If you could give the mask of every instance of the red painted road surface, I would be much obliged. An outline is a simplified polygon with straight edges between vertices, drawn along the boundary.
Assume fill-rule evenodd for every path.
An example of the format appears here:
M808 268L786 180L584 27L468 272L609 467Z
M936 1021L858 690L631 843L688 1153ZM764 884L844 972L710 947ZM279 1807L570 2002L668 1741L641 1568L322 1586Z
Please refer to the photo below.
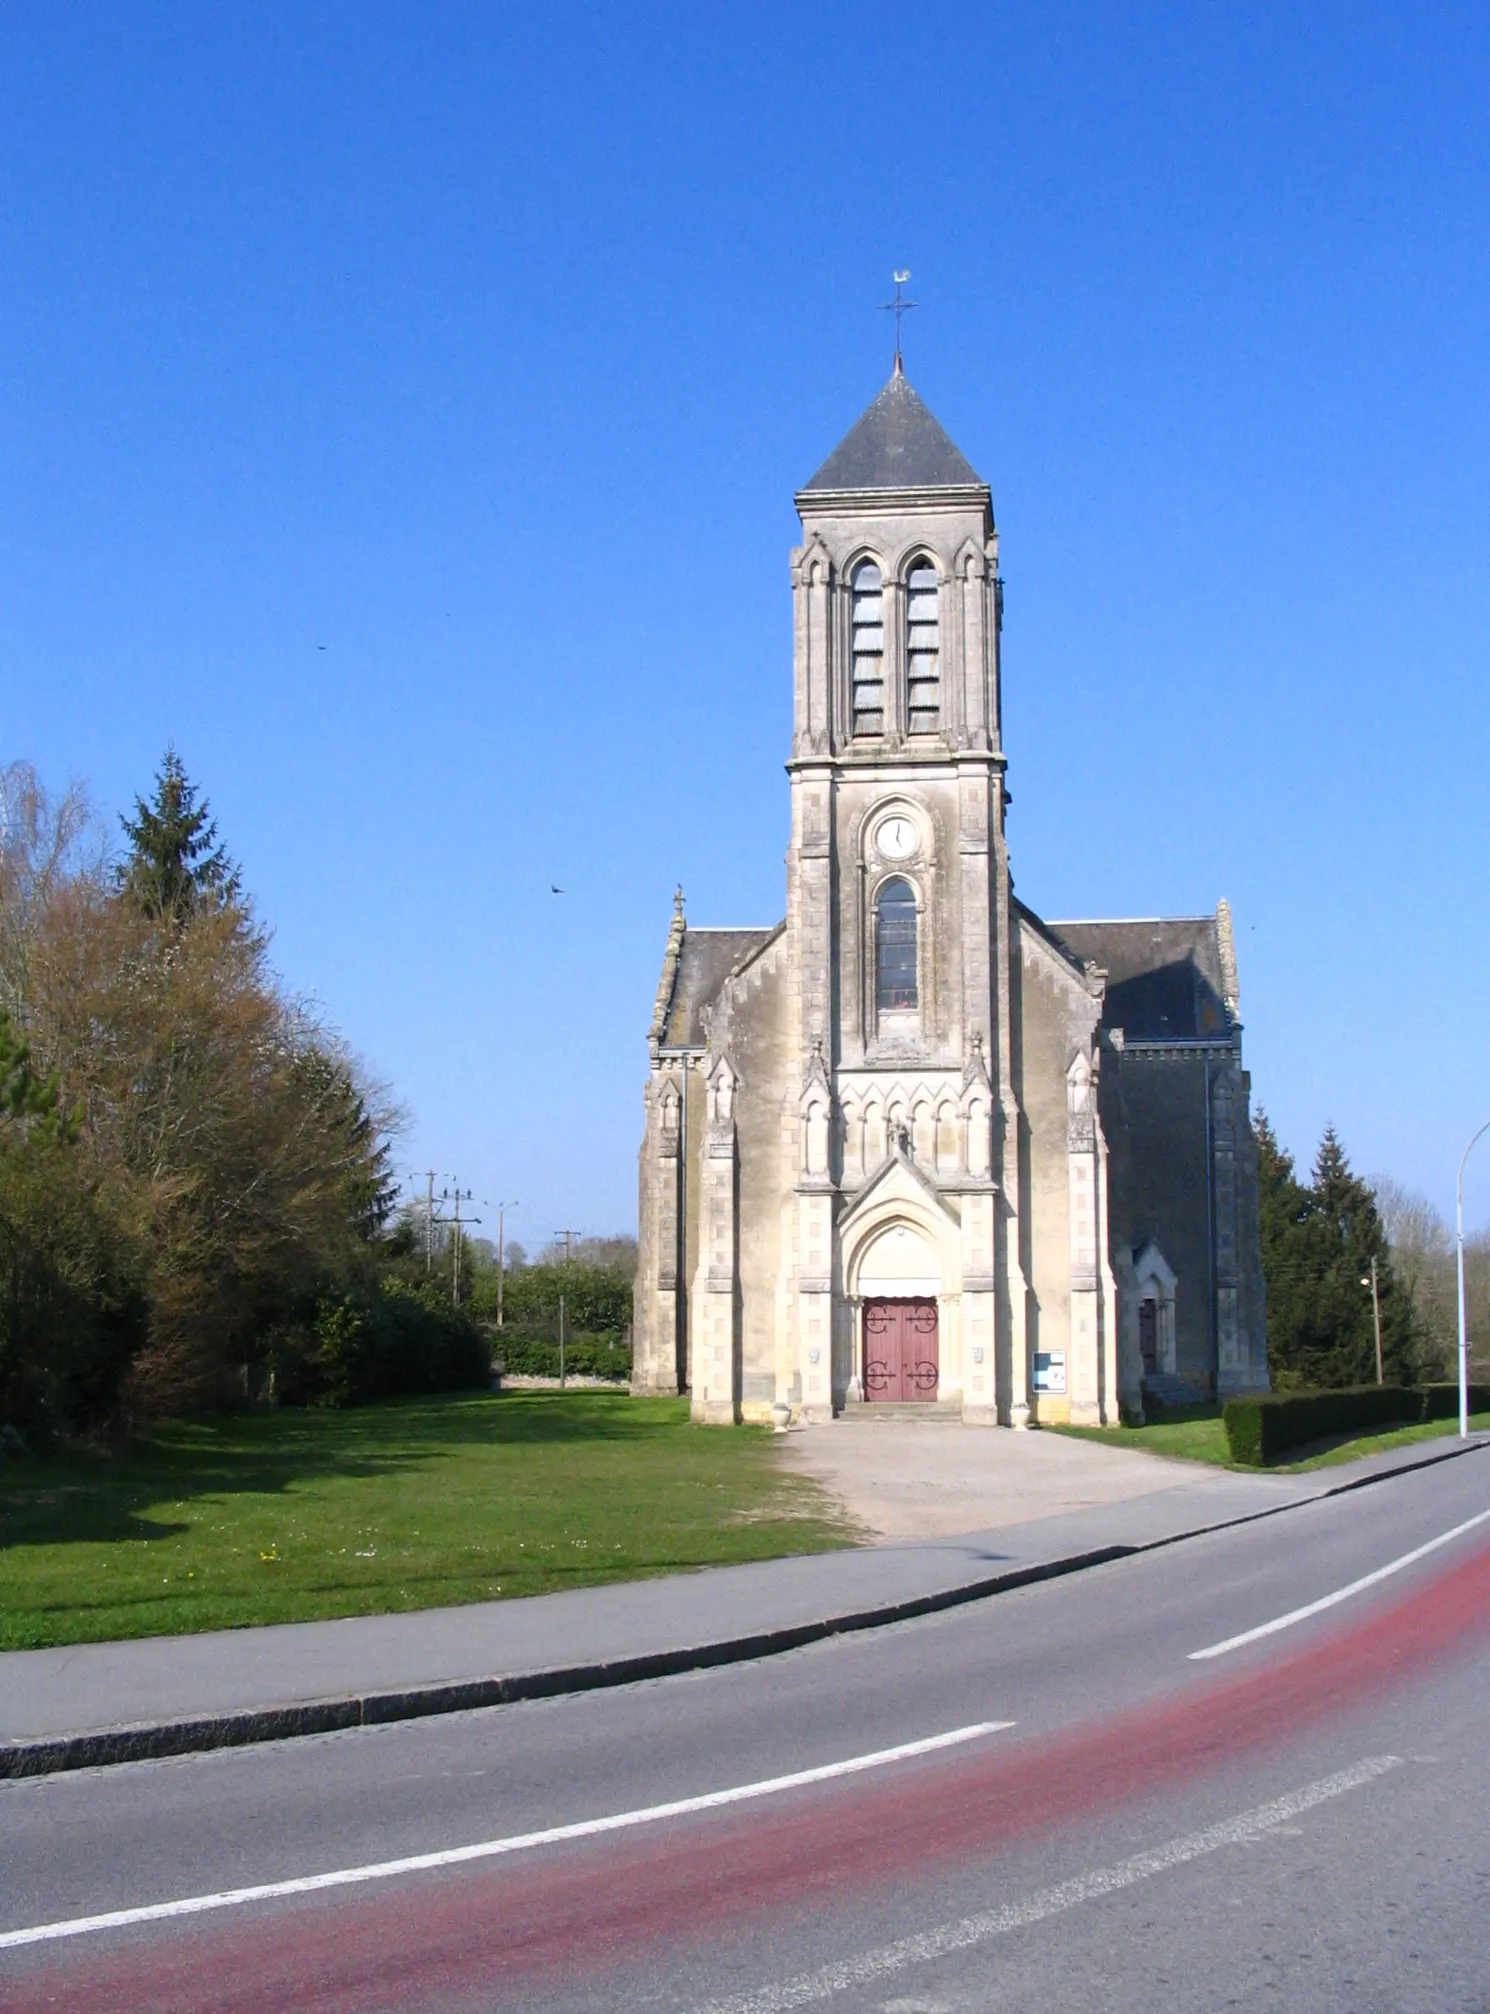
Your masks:
M607 1968L724 1933L760 1911L801 1909L851 1891L857 1898L912 1871L921 1880L951 1859L980 1856L1203 1774L1365 1705L1482 1643L1490 1632L1490 1548L1398 1600L1280 1657L1275 1640L1248 1653L1245 1668L1221 1682L1190 1682L1170 1700L1043 1739L991 1746L774 1801L772 1807L707 1816L458 1872L417 1876L339 1894L173 1923L6 1956L12 1976L0 1989L6 2014L62 2009L74 2014L276 2014L436 2007L477 1994L483 2008L519 2007L559 1980L603 2006Z

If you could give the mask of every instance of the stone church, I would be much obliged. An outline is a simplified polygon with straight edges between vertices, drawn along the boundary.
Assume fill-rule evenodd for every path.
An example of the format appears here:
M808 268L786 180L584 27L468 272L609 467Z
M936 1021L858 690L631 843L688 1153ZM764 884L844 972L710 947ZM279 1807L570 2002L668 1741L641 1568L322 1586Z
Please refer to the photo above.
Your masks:
M937 1409L979 1424L1114 1423L1151 1401L1220 1396L1267 1384L1255 1166L1231 915L1047 922L1014 897L1006 839L1006 757L1001 730L1001 584L990 491L907 382L898 356L892 379L795 500L804 537L791 557L795 644L786 917L770 927L692 928L677 900L653 1013L640 1166L640 1261L635 1291L634 1390L690 1393L694 1417L715 1422L852 1415L873 1407Z

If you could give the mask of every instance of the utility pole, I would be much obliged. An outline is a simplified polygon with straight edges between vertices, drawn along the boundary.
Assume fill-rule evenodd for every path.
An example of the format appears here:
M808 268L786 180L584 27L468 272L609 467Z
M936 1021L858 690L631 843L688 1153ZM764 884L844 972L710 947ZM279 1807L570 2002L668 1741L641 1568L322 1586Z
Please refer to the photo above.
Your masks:
M434 1189L435 1171L431 1170L426 1171L427 1188L426 1195L426 1272L428 1276L432 1271L433 1254L434 1202Z
M565 1388L566 1374L565 1362L566 1322L566 1298L561 1293L559 1300L558 1338L559 1346L560 1384L561 1390ZM584 1235L578 1230L565 1229L554 1232L555 1237L563 1240L564 1248L563 1262L567 1269L572 1261L573 1244Z
M461 1238L463 1224L478 1224L483 1220L475 1216L461 1219L461 1204L473 1199L473 1190L460 1191L458 1184L453 1191L447 1190L442 1193L441 1201L453 1202L453 1216L449 1220L453 1226L452 1249L452 1302L457 1308L460 1304L460 1282Z
M1381 1322L1379 1298L1378 1263L1374 1255L1370 1261L1370 1275L1362 1279L1361 1284L1371 1286L1374 1323L1376 1382L1380 1387L1384 1382Z
M506 1207L518 1208L519 1204L515 1201L510 1202L498 1201L497 1279L496 1300L496 1327L501 1331L504 1320L504 1286L505 1270L504 1215Z

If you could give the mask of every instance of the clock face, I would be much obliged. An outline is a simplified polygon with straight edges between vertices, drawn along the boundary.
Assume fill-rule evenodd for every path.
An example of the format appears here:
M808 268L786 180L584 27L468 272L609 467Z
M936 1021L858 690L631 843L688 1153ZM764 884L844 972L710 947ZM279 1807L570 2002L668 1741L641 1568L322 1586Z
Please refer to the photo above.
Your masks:
M909 859L918 849L918 837L915 825L909 817L902 815L893 815L880 824L875 835L876 847L883 857L897 861Z

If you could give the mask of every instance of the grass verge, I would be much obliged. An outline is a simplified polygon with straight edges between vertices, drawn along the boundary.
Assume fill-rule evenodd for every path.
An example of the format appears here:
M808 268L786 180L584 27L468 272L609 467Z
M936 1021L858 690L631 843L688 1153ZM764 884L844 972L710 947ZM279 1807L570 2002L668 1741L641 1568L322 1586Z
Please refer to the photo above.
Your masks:
M721 1432L690 1425L686 1400L633 1399L623 1393L588 1390L464 1395L329 1412L285 1410L165 1427L124 1457L27 1458L0 1468L0 1648L22 1648L401 1610L520 1596L711 1565L826 1550L856 1537L818 1486L779 1469L767 1428Z
M1103 1428L1052 1426L1045 1430L1117 1447L1143 1448L1152 1453L1209 1463L1247 1473L1259 1473L1255 1467L1232 1463L1220 1408L1208 1405L1173 1410L1160 1420L1140 1427ZM1293 1473L1338 1465L1420 1441L1438 1439L1458 1432L1458 1419L1406 1426L1385 1432L1368 1432L1346 1438L1300 1460L1274 1464L1268 1473ZM1471 1431L1490 1430L1490 1414L1478 1414L1470 1418Z
M1457 1435L1459 1422L1455 1419L1416 1424L1382 1433L1368 1433L1356 1436L1297 1461L1276 1465L1292 1472L1309 1471L1340 1464L1417 1442ZM1469 1426L1473 1433L1490 1429L1490 1414L1470 1415Z

